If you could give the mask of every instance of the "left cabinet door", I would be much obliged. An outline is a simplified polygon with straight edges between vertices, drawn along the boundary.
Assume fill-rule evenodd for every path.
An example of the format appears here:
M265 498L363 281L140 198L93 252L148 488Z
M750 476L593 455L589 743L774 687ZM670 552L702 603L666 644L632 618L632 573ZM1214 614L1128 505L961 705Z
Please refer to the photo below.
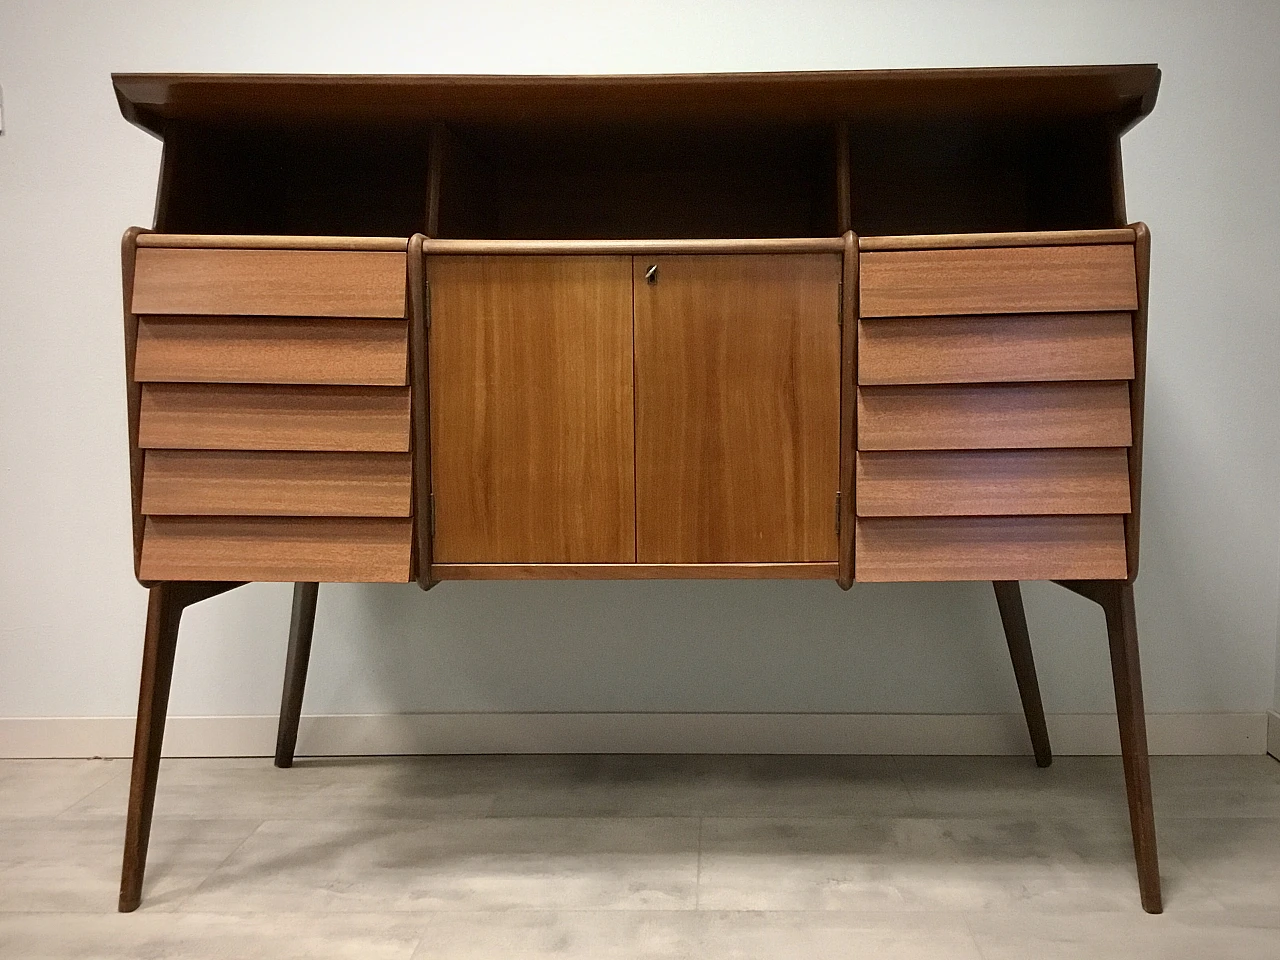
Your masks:
M433 564L633 563L635 558L634 434L631 257L625 256L432 255L426 259L430 300L429 361L432 488L435 504Z

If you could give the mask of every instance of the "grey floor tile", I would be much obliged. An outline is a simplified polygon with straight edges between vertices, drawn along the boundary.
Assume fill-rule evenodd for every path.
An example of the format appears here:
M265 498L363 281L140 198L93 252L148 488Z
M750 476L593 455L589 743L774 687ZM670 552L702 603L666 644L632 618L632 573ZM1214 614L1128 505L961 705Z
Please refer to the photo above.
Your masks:
M56 816L130 768L127 760L0 760L0 819L31 817L38 818Z
M945 913L897 914L850 912L710 912L699 914L697 956L711 960L758 960L765 957L809 960L983 960L963 916Z
M124 835L123 816L115 820L0 820L0 911L104 913L116 911ZM152 830L144 892L143 908L151 910L172 910L181 898L196 889L255 829L259 821L185 821L156 821Z
M1151 761L1154 800L1158 817L1251 817L1280 818L1280 763L1267 756L1231 757L1154 757Z
M634 958L720 960L873 958L883 960L982 960L964 919L961 915L906 914L887 918L884 914L816 913L621 911L569 911L460 913L432 917L414 960L488 960L499 956L508 960L630 960Z
M495 776L494 814L516 816L773 816L906 815L912 803L892 758L811 756L584 756L566 757L497 758L491 769Z
M274 821L266 823L234 853L183 906L190 910L379 911L538 908L693 908L696 896L698 823L691 819L614 819L490 818L429 821Z
M949 817L1056 816L1126 816L1123 771L1119 757L1059 757L1047 768L1038 768L1030 757L899 757L896 762L914 803L913 815Z
M422 941L412 960L639 960L692 960L703 956L695 950L698 939L698 914L689 911L555 910L545 911L457 912L432 915L425 927Z
M1126 824L1116 821L1069 822L1023 819L879 819L869 820L782 819L778 820L708 819L703 824L699 892L700 908L735 910L984 910L1021 906L1042 911L1137 911L1139 906ZM1212 898L1186 869L1171 858L1162 865L1169 883L1186 897Z
M200 960L211 957L250 960L409 960L421 938L422 923L405 917L355 914L331 916L274 914L268 916L143 913L96 916L72 914L54 918L46 914L0 914L0 956L28 960Z
M1280 955L1280 929L1237 924L1228 916L1184 918L1169 910L1161 916L1106 914L1083 914L1066 917L990 913L969 916L970 927L985 960L1204 960L1276 960Z
M1280 819L1219 817L1215 819L1203 818L1167 818L1158 824L1158 837L1163 843L1162 855L1172 854L1208 887L1216 899L1227 909L1270 910L1280 917Z

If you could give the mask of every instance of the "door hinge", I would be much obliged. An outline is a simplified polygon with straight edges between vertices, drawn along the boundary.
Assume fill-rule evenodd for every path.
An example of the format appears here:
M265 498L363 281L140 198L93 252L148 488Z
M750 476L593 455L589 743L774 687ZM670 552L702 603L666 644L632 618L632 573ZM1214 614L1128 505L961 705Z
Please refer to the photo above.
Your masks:
M436 503L434 494L429 494L428 501L428 529L430 537L434 540L436 529Z
M844 298L843 294L844 284L843 280L838 283L838 325L842 330L844 317Z
M842 492L837 492L835 499L835 532L838 537L841 531L841 516Z

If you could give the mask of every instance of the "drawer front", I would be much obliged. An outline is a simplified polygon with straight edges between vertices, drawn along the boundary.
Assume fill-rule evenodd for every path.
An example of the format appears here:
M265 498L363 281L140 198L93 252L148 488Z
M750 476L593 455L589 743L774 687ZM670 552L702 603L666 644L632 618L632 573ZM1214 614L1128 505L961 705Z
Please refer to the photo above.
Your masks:
M205 248L184 237L180 246L163 247L164 237L136 250L132 291L132 375L138 391L136 437L142 456L137 504L141 520L140 578L147 580L407 581L411 575L414 526L410 448L409 323L406 316L407 262L405 250L290 249L291 238L280 238L280 249L230 248L214 237Z
M859 322L858 383L867 385L1101 380L1128 380L1134 377L1132 316L1128 313L1103 313L1039 314L872 319Z
M409 517L411 510L411 463L408 453L360 453L182 450L153 449L147 453L142 492L142 511L149 515L229 515L260 516Z
M406 253L400 252L288 250L186 249L150 247L137 249L132 302L133 314L184 314L227 316L376 317L397 319L405 317Z
M1117 449L962 451L860 452L857 456L857 514L861 517L901 517L1035 515L1126 514L1130 509L1127 450Z
M1119 516L1024 516L1020 517L925 517L858 519L856 533L855 571L857 580L873 582L971 580L1116 579L1126 576L1126 555L1123 518Z
M408 452L409 448L410 397L408 388L362 388L315 386L276 386L166 383L143 385L139 421L139 445L144 448L239 450L283 450Z
M1083 447L1125 447L1132 441L1128 385L1125 381L1105 382L968 385L875 386L858 388L858 449L863 450L926 450Z
M1085 245L865 252L859 259L860 316L869 317L944 316L954 314L1005 314L1034 312L1131 311L1137 308L1136 269L1132 244L1097 244Z
M412 520L399 518L189 517L148 516L145 523L140 574L146 580L407 582L410 576Z
M274 383L403 386L407 384L408 324L400 319L189 316L143 316L138 321L135 379L141 382Z

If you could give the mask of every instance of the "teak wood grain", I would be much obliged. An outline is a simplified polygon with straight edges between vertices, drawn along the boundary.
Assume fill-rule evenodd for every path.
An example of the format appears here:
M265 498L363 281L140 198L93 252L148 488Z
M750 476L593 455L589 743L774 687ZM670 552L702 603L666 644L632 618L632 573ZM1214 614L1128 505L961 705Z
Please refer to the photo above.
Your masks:
M1020 514L1125 514L1130 508L1127 451L1123 448L1103 449L964 451L861 452L857 458L858 515L863 516L978 516Z
M1137 238L1134 246L1138 283L1138 295L1139 305L1133 316L1133 329L1135 364L1131 410L1133 440L1129 452L1129 464L1132 510L1126 518L1127 578L1131 585L1136 579L1139 563L1144 418L1151 237L1146 223L1132 224ZM1136 662L1136 637L1134 642L1134 656ZM1158 889L1158 871L1155 880Z
M1087 313L873 319L858 323L858 383L866 384L963 383L1133 379L1134 361L1131 314L1117 313Z
M851 589L854 579L854 522L857 492L855 479L856 433L856 374L858 359L857 314L858 294L858 239L850 230L844 236L845 245L842 267L841 333L840 416L840 498L838 532L838 585L845 590Z
M863 450L921 450L1087 447L1125 447L1131 442L1129 386L1123 381L1067 383L955 385L868 386L858 388L859 448Z
M1137 299L1133 247L1126 244L1085 245L869 252L861 255L860 312L862 317L896 317L1084 311L1131 311L1137 308Z
M405 253L373 251L217 249L144 247L137 250L132 306L134 314L401 318L405 316Z
M994 233L934 234L882 236L867 236L859 238L859 248L863 253L876 251L975 248L1001 248L1027 246L1058 246L1121 243L1133 244L1135 237L1133 229L1124 227L1107 229L1040 231L1013 231Z
M180 450L153 449L146 455L141 510L149 515L320 516L351 517L408 517L411 513L411 465L408 453L364 453Z
M408 330L405 320L369 319L251 317L144 316L139 319L135 376L141 381L332 384L404 386L407 382Z
M1124 577L1125 557L1123 518L1119 516L1050 516L1046 517L977 517L861 518L857 521L856 574L858 581L1041 580L1063 578L1111 579Z
M644 563L707 563L836 561L835 516L839 474L841 341L839 323L840 255L799 255L635 257L636 513L638 560Z
M155 581L218 580L233 575L238 579L269 582L409 582L412 520L405 518L312 518L284 517L233 518L159 517L147 517L143 543L142 576Z
M427 256L427 278L430 288L429 368L432 489L436 506L433 563L613 563L635 561L635 524L631 257Z
M596 564L436 564L432 569L439 580L590 580L609 579L672 580L695 579L784 579L791 580L832 579L838 575L838 564L830 562L802 562L796 563L661 564L639 563Z
M142 386L138 441L143 448L250 450L306 450L407 452L409 448L409 388L317 386L147 383Z

